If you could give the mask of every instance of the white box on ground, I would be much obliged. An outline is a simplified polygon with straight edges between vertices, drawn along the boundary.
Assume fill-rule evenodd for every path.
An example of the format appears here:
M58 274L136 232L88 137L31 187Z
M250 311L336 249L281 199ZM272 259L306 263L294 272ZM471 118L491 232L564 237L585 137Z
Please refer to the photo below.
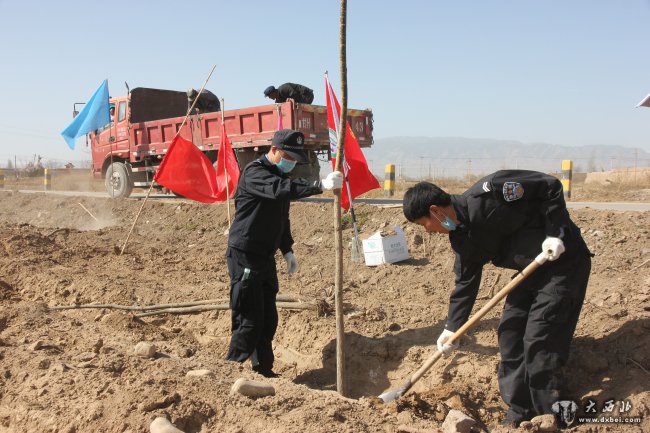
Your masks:
M385 263L392 263L406 260L410 258L407 247L406 238L403 231L399 226L394 226L396 235L382 237L380 230L367 239L363 240L363 249L366 266L376 266Z

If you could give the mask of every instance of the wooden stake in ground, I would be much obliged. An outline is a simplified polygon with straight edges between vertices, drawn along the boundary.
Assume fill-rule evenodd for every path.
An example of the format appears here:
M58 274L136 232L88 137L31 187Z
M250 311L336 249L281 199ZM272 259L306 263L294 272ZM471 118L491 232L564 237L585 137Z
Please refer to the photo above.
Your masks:
M337 336L336 347L337 373L336 381L338 393L343 396L347 396L347 385L345 379L345 338L343 308L343 266L341 212L341 189L333 190L335 198L334 203L334 220L336 261L335 280L335 307ZM346 54L346 26L347 0L341 0L340 15L340 62L341 84L341 106L338 139L334 171L341 171L341 160L344 154L344 144L347 120L347 77Z
M99 222L99 220L85 207L82 203L78 202L78 203L82 208L84 210L96 221Z
M128 233L119 255L123 254L131 234L134 228L146 202L150 194L154 184L154 180L152 178L151 184L148 190L141 206L138 212ZM192 105L188 110L186 115L177 132L174 138L179 135L181 130L195 106L199 99L200 94L201 94L208 82L213 72L217 65L213 65L213 67L200 90L197 95Z

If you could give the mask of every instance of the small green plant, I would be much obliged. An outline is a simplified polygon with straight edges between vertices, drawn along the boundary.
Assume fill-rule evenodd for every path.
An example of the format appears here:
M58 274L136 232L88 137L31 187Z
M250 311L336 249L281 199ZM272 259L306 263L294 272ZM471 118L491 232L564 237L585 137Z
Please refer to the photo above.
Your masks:
M179 231L195 231L199 227L198 223L191 222L187 222L187 223L181 225L177 225L173 228Z
M366 212L355 210L356 221L358 230L360 230L368 220L368 215ZM351 212L347 212L342 216L341 221L341 225L342 229L352 228L352 216Z

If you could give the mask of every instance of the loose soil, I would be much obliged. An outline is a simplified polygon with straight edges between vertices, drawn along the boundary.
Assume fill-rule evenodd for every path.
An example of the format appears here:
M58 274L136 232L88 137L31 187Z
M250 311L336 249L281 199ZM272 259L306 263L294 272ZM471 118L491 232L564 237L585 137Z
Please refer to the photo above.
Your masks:
M228 298L228 276L225 261L227 214L225 204L208 205L177 199L147 201L123 254L118 253L143 201L0 192L0 432L148 432L152 419L163 415L185 432L369 432L438 431L447 412L454 407L476 418L482 431L504 431L494 427L504 416L496 375L498 359L496 332L501 306L486 316L464 339L456 355L439 361L405 398L385 405L375 396L399 385L435 352L435 340L444 326L449 293L453 286L452 253L445 236L427 235L417 226L406 224L399 208L357 206L362 238L397 224L405 229L412 259L372 268L351 261L349 244L352 229L344 225L344 300L348 399L336 394L336 323L332 313L335 263L332 204L294 203L291 210L294 249L301 266L298 273L288 277L281 255L277 257L281 292L317 300L330 308L298 311L282 310L274 347L279 378L268 380L252 372L249 365L224 361L230 334L230 311L134 318L136 312L111 309L49 310L51 306L94 303L144 305ZM645 421L634 426L585 424L570 430L580 432L650 432L650 213L583 210L570 211L595 256L590 282L566 372L569 396L576 401L626 399L633 405L628 416L643 416ZM264 381L276 387L276 396L254 399L230 394L231 385L240 377ZM508 282L513 272L486 266L476 309ZM140 341L154 342L158 350L154 358L139 358L133 348ZM213 375L188 378L187 371L208 368ZM98 219L93 220L80 203Z

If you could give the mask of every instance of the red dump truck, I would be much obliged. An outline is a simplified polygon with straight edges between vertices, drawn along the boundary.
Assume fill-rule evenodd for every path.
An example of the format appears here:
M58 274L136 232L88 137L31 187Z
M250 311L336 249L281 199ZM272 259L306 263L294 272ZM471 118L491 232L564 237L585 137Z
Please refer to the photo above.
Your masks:
M95 177L105 179L106 190L112 198L128 197L134 188L149 188L156 170L178 130L197 92L192 90L185 92L135 87L127 96L110 99L115 108L111 124L90 134L92 153L92 170ZM329 136L326 107L296 103L292 100L283 103L228 110L223 113L227 133L241 168L268 150L274 133L278 128L281 115L283 128L292 128L304 133L310 161L296 167L294 176L315 179L319 177L319 157L323 160L330 160ZM215 104L201 104L201 98L181 130L180 135L194 143L214 164L219 150L222 113ZM370 147L373 142L373 119L371 109L358 110L350 109L348 113L348 119L361 147ZM154 184L155 189L163 189L160 185Z

